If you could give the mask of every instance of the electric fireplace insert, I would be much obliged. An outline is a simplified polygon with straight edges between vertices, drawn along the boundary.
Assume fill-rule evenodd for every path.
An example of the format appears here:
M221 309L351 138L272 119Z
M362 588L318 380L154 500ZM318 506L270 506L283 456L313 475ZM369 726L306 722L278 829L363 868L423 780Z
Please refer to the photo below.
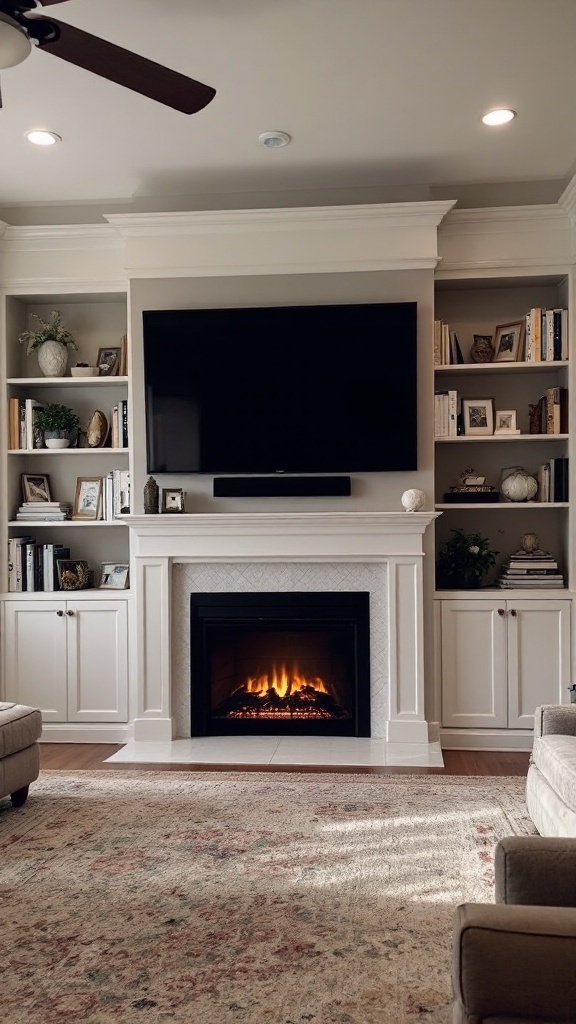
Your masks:
M191 594L191 735L295 735L370 736L369 594L365 592L291 593L266 593Z

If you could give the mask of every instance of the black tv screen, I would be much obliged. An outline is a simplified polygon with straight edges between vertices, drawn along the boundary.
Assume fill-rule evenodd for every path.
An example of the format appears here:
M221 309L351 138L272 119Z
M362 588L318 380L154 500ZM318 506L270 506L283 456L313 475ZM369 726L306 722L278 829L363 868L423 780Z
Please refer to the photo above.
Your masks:
M143 311L143 329L148 471L158 473L255 474L286 473L341 473L410 470L417 469L417 404L416 383L417 351L416 302Z

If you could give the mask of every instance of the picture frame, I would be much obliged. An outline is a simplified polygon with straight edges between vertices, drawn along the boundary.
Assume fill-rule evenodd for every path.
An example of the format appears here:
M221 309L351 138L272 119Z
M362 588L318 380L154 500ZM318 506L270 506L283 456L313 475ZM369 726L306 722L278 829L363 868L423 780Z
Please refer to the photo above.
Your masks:
M84 560L64 559L56 559L56 565L59 589L62 590L74 590L85 589L91 585L91 581L92 573L90 572L88 562Z
M101 577L99 585L99 589L105 589L120 590L127 589L129 582L129 563L104 562L101 566Z
M495 327L494 342L494 362L504 362L517 361L523 359L523 348L525 329L525 319L500 325Z
M52 500L51 495L50 481L48 475L24 473L21 476L22 493L24 502L49 502Z
M72 520L81 521L96 521L101 518L102 508L102 477L77 477L76 488L73 506Z
M184 513L184 494L183 489L171 488L163 488L161 496L161 513Z
M118 375L122 352L122 347L108 347L106 348L99 348L96 365L99 371L99 376L114 376Z
M462 412L464 427L464 434L469 436L492 435L494 431L494 406L492 398L468 398L462 400Z
M521 432L517 427L517 417L516 410L495 410L494 434L518 434Z

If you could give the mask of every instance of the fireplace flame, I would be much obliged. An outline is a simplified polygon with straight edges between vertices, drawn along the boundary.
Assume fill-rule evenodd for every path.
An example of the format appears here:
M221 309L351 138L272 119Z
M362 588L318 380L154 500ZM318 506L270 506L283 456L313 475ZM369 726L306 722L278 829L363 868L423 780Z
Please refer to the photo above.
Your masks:
M253 694L264 696L273 689L281 699L299 691L310 688L320 693L329 694L329 690L320 677L309 678L301 674L297 664L290 668L284 664L278 668L275 664L270 672L256 677L249 677L243 685L238 688Z

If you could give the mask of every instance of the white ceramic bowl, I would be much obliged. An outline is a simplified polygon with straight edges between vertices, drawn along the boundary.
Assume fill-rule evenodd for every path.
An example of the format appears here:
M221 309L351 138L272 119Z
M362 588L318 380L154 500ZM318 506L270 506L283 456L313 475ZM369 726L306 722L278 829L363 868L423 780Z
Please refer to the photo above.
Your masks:
M46 447L50 449L66 449L69 445L69 439L65 438L46 438L45 441Z
M90 377L99 376L99 367L93 367L89 366L83 367L75 366L70 368L71 376L76 377Z

